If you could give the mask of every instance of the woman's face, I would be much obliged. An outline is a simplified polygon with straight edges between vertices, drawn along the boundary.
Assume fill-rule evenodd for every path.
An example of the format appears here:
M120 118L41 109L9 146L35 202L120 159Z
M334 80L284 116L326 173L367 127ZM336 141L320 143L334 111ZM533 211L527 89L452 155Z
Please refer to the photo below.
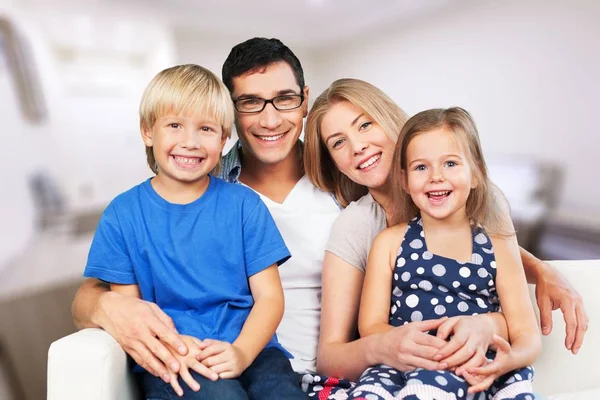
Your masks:
M321 136L331 156L339 170L351 180L370 189L382 188L386 183L390 173L395 144L377 123L361 109L348 102L344 101L332 105L323 118L321 124Z

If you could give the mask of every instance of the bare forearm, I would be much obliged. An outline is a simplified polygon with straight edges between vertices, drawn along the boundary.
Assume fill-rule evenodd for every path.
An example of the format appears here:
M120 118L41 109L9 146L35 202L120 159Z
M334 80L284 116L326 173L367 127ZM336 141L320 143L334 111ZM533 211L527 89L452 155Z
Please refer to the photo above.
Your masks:
M365 370L376 363L372 358L372 349L379 335L372 335L355 340L351 342L343 343L324 343L320 344L317 357L317 373L325 375L339 377L353 381L357 380Z
M264 348L275 333L283 315L284 307L283 297L275 296L277 297L266 297L256 300L249 315L244 324L240 334L233 344L244 353L250 364Z
M510 367L506 372L533 364L541 352L541 337L537 334L525 334L516 338L512 338L511 346L512 348L512 361Z
M110 290L108 284L94 278L85 280L76 293L72 306L72 316L74 325L78 330L88 328L99 328L100 326L97 322L95 316L101 296Z
M481 314L479 315L485 316L489 318L492 323L494 327L494 333L499 336L508 341L509 336L508 335L508 329L506 320L503 314L498 312L493 312L495 313Z
M537 284L539 276L544 273L545 269L545 265L542 261L526 250L520 247L520 253L522 261L523 266L528 283L533 284Z

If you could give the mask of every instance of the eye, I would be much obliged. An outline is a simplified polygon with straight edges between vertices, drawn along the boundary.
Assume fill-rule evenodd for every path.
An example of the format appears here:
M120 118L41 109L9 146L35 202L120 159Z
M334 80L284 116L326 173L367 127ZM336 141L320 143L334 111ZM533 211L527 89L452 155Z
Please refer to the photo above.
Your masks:
M453 167L458 165L457 162L453 161L448 161L444 164L448 167Z
M412 170L417 171L424 171L428 168L423 164L420 164L413 168L415 169Z
M209 126L201 126L200 129L201 130L205 132L213 132L216 130L213 127Z
M170 123L169 122L168 127L175 129L180 128L181 126L181 124L177 123Z
M367 121L363 123L359 126L359 131L362 131L368 129L372 124L372 122L371 121Z
M343 143L344 141L345 140L341 138L336 140L335 140L331 146L331 147L335 149L340 147Z

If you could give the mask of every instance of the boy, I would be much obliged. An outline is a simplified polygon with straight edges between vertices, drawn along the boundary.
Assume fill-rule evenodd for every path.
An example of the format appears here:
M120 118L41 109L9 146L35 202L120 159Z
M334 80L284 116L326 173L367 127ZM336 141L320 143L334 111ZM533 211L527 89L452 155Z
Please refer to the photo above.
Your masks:
M274 333L283 315L283 293L277 267L291 257L266 207L257 195L246 187L227 183L209 175L220 163L220 155L233 123L233 108L227 89L213 73L197 65L181 65L161 71L148 85L143 95L140 108L140 122L142 138L146 146L148 165L157 175L113 199L103 214L93 241L84 275L109 282L112 291L154 302L170 316L189 350L187 356L177 357L181 367L178 376L174 373L168 380L178 395L183 397L182 380L194 390L185 393L187 399L225 398L230 399L307 398L297 385L297 377ZM144 371L141 381L146 397L154 399L171 398L171 392L163 380Z

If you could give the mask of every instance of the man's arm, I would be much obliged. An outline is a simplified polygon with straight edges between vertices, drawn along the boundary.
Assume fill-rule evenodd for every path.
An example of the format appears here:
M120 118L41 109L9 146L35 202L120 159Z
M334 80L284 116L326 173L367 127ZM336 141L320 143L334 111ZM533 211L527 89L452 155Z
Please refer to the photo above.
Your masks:
M560 308L563 314L566 325L565 347L575 355L583 344L583 339L588 327L588 319L581 296L572 288L568 282L555 268L539 259L521 247L520 254L528 282L536 285L535 295L540 312L540 322L543 335L548 335L552 330L552 311Z
M160 376L166 382L170 380L166 365L174 372L178 373L180 366L169 350L161 341L166 343L183 355L187 354L187 348L179 336L171 319L156 304L132 297L123 295L110 291L107 283L94 278L85 280L77 292L72 307L73 321L77 329L90 328L102 328L108 332L136 362L149 372L156 376Z

